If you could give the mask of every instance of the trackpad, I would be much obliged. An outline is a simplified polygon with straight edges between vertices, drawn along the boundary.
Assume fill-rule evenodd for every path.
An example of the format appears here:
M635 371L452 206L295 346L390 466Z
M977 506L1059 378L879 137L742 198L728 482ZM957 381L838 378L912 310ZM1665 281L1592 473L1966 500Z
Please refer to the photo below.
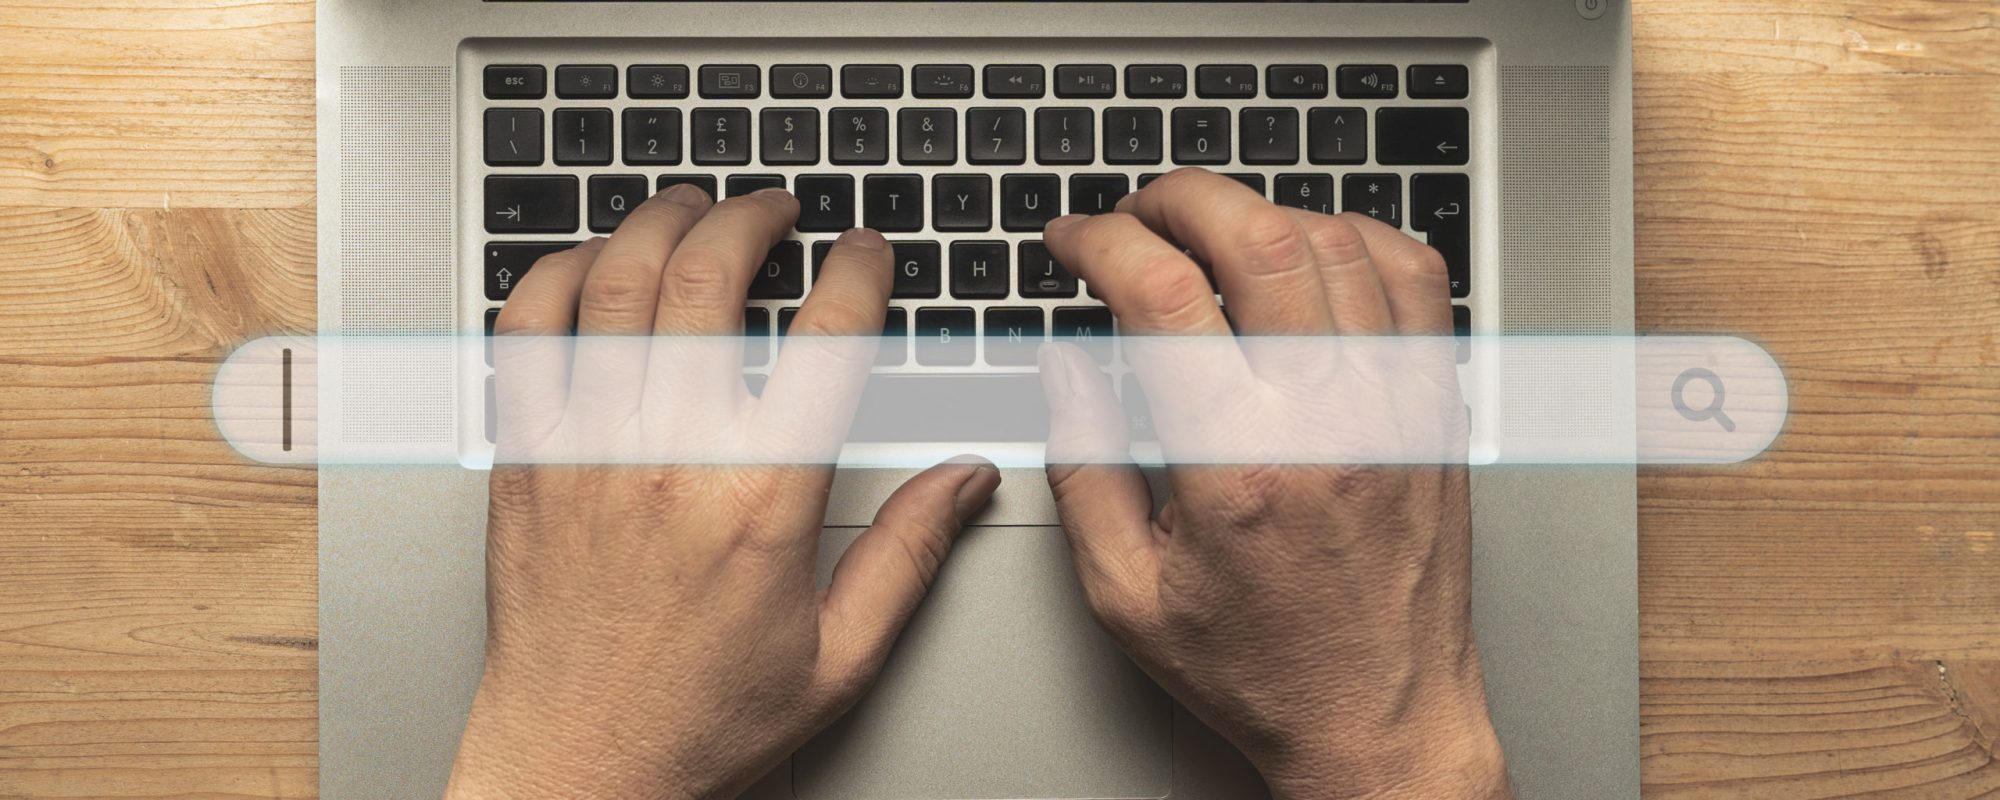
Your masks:
M793 789L800 800L997 800L1001 798L1157 798L1169 795L1172 781L1172 701L1121 652L1089 615L1060 528L992 527L967 530L947 562L934 589L902 637L876 686L853 710L793 757ZM821 581L826 580L836 556L860 532L855 529L828 529L822 550Z

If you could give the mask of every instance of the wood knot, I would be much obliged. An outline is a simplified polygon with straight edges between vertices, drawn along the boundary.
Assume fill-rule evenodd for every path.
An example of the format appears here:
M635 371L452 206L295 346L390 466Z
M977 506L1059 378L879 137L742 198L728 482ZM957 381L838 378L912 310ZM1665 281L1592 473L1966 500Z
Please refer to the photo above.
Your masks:
M1949 265L1946 250L1942 242L1934 235L1927 231L1920 231L1916 236L1916 247L1926 278L1937 282L1945 277Z

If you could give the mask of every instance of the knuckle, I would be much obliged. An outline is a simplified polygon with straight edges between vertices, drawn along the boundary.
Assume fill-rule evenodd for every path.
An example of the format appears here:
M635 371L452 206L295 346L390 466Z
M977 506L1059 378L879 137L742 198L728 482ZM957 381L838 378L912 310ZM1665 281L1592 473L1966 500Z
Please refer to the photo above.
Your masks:
M1411 276L1427 278L1444 276L1447 270L1445 259L1438 250L1428 245L1416 244L1400 253L1392 260L1391 267Z
M494 331L495 335L522 335L567 332L567 324L560 321L558 315L550 313L545 309L539 307L510 304L503 308L501 313L495 322ZM559 326L564 330L558 331Z
M1300 226L1291 216L1275 206L1269 206L1259 209L1240 222L1238 247L1245 256L1248 268L1254 273L1270 273L1287 272L1311 262L1310 247Z
M742 260L729 253L707 247L702 247L684 252L676 257L667 271L666 281L671 293L684 302L695 304L730 302L740 298L731 297L737 273L744 271L735 263Z
M650 305L654 300L653 288L645 277L635 270L606 269L594 272L590 279L586 280L581 293L581 302L586 306L596 309L615 312L635 311Z
M1309 243L1315 250L1325 254L1337 261L1348 261L1359 260L1366 252L1365 240L1357 227L1343 218L1315 215L1304 222L1304 226Z
M1214 512L1232 527L1242 529L1255 529L1269 523L1278 513L1287 494L1288 474L1282 467L1269 464L1258 464L1240 467L1231 480L1229 490L1222 492Z
M1186 263L1169 262L1150 267L1145 273L1151 279L1134 283L1133 301L1135 309L1145 318L1161 322L1189 322L1202 303L1212 302L1212 295L1207 280L1198 270L1189 268Z

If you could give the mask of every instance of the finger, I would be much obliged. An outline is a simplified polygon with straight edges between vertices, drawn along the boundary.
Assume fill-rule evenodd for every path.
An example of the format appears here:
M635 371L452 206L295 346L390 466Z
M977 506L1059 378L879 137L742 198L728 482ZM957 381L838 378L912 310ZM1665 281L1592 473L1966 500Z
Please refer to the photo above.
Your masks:
M651 331L663 268L679 243L711 206L707 195L698 188L683 183L651 197L632 211L605 245L584 281L579 304L569 409L572 418L610 424L627 419L638 410L642 398L649 346L643 337Z
M879 670L894 641L931 586L965 521L986 504L1002 479L997 469L983 460L955 460L926 470L901 486L882 506L873 525L853 542L839 559L821 607L821 679L838 705L848 705Z
M746 196L732 197L714 206L683 240L667 262L665 276L659 288L658 309L649 329L666 336L739 336L742 332L742 313L749 286L757 266L794 225L800 209L794 196L781 189L764 189Z
M544 256L522 277L495 321L492 343L495 386L497 459L507 460L559 424L568 397L571 337L581 286L594 258L603 248L606 240L597 236L574 248Z
M1331 311L1334 332L1344 336L1382 335L1394 332L1394 323L1384 290L1366 240L1347 215L1333 216L1297 209L1286 209L1299 222L1314 253L1327 304Z
M1217 283L1239 331L1252 334L1277 335L1319 334L1332 330L1332 321L1313 248L1298 218L1237 181L1201 168L1182 168L1121 199L1117 210L1129 213L1151 229L1190 248L1211 266Z
M857 228L842 235L829 250L819 275L790 328L757 409L756 431L766 432L804 454L835 455L846 436L875 359L893 280L891 246L877 231Z
M1395 332L1403 336L1446 336L1452 333L1450 290L1446 264L1438 251L1392 227L1364 215L1345 213L1338 218L1348 221L1363 237L1382 287Z

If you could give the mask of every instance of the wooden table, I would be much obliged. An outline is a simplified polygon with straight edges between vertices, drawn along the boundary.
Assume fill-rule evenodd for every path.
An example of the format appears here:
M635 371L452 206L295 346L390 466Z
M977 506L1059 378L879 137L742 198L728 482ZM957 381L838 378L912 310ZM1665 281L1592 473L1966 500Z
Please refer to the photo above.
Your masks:
M1641 486L1644 780L1650 797L1804 797L1880 791L1904 797L1966 798L2000 793L2000 433L2000 7L1987 0L1640 0L1636 19L1638 306L1641 331L1728 332L1764 343L1788 369L1795 391L1791 425L1768 456L1748 467L1644 469ZM0 797L308 797L315 792L315 485L312 471L248 465L218 440L208 416L208 382L219 356L252 336L314 329L314 149L313 4L308 0L0 0Z

